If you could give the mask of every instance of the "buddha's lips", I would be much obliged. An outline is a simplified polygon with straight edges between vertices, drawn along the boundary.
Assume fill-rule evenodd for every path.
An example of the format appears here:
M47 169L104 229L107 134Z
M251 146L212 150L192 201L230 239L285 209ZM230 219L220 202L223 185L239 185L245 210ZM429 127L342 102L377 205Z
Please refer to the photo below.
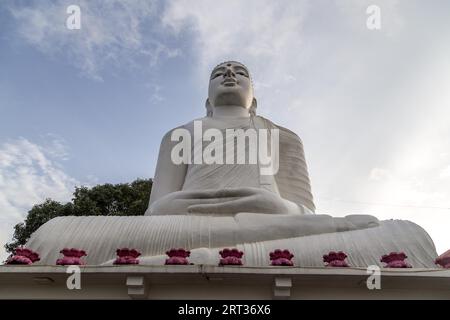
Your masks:
M222 85L228 86L232 85L236 85L237 83L237 81L230 79L228 79L224 81L223 80Z

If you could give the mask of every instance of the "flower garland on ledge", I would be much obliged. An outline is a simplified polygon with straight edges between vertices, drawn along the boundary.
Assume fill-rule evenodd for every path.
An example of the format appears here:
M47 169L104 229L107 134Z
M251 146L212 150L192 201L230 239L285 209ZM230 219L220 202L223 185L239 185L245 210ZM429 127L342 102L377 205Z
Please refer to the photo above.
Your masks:
M39 253L27 248L19 247L14 252L5 262L6 265L31 265L40 260ZM56 265L87 265L81 258L88 255L85 250L74 248L65 248L60 251L64 256L56 260ZM235 248L225 248L218 252L220 256L219 262L219 266L243 266L242 258L245 253ZM138 257L142 254L136 249L124 248L120 248L115 251L117 256L113 263L115 265L136 265L140 263ZM385 263L384 268L412 268L412 265L406 261L407 255L403 252L392 252L382 256L380 262ZM189 259L191 252L183 248L172 248L165 253L168 257L165 261L165 265L190 265ZM292 260L294 256L288 249L277 249L269 253L270 263L273 266L295 266ZM348 255L342 251L331 251L327 254L323 255L323 261L326 267L350 267L346 260ZM435 259L435 263L446 269L450 269L450 250Z

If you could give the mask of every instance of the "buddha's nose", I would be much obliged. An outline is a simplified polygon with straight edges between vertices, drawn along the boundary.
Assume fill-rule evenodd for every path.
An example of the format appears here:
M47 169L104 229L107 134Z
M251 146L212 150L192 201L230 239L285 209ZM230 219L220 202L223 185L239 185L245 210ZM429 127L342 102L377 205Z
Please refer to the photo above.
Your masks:
M227 77L234 77L235 75L233 71L229 68L227 68L224 75Z

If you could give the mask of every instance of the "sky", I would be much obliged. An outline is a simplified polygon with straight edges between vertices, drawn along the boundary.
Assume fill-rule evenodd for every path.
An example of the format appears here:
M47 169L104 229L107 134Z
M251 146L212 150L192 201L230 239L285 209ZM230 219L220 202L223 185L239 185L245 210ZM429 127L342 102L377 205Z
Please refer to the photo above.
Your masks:
M251 72L258 102L257 113L297 133L303 140L317 212L340 216L351 214L372 214L381 219L407 219L420 225L432 236L439 254L450 248L450 117L450 2L446 0L421 1L413 0L323 0L305 1L235 0L216 2L201 0L146 1L142 0L108 1L69 0L43 1L17 1L1 0L0 5L0 246L11 240L14 225L22 221L31 207L49 198L64 202L70 200L75 186L126 182L153 176L161 138L170 129L204 115L209 73L221 61L234 60L243 62ZM68 5L79 5L81 12L81 29L71 30L66 27ZM370 4L380 8L380 29L370 30L366 23L370 15L365 11ZM1 261L7 256L2 247L0 254Z

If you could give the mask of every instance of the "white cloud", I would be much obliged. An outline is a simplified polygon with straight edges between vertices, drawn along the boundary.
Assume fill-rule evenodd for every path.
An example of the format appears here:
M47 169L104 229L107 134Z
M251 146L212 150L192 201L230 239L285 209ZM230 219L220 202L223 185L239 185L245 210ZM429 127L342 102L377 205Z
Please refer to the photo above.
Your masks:
M67 157L67 152L61 153L61 149L65 149L62 139L52 140L46 145L38 145L23 138L0 144L0 262L7 256L2 246L7 242L11 241L14 225L23 221L28 211L34 205L43 202L47 197L62 202L70 201L74 187L78 182L64 172L59 162Z
M380 181L388 179L390 177L390 173L387 170L379 168L374 168L370 171L369 180Z
M164 101L165 99L163 95L162 94L163 89L164 89L161 85L154 83L149 82L145 84L145 87L149 89L152 92L149 98L149 102L153 104L158 104Z
M19 37L45 54L55 57L61 56L81 70L83 74L91 78L101 80L106 68L113 69L127 68L145 65L149 67L156 65L162 57L170 58L181 54L178 49L169 47L157 39L157 28L149 27L158 23L157 8L157 2L144 0L113 0L104 2L81 0L76 2L81 10L81 30L70 30L66 28L66 19L70 16L66 12L66 8L74 1L60 0L50 2L39 1L27 6L12 5L9 9L17 23L17 32Z
M304 18L308 11L308 5L303 1L290 1L276 2L268 0L263 1L259 0L243 1L234 0L212 5L210 1L197 1L177 0L172 2L167 6L162 19L163 25L177 34L183 34L187 32L193 32L193 46L199 67L198 77L202 86L206 86L204 79L208 79L208 74L214 65L225 60L238 60L248 65L253 74L256 90L261 89L260 96L264 95L266 88L280 87L280 83L292 83L294 75L304 60L304 47L302 34Z
M440 174L440 178L442 179L446 179L450 178L450 165L445 168L444 168Z

